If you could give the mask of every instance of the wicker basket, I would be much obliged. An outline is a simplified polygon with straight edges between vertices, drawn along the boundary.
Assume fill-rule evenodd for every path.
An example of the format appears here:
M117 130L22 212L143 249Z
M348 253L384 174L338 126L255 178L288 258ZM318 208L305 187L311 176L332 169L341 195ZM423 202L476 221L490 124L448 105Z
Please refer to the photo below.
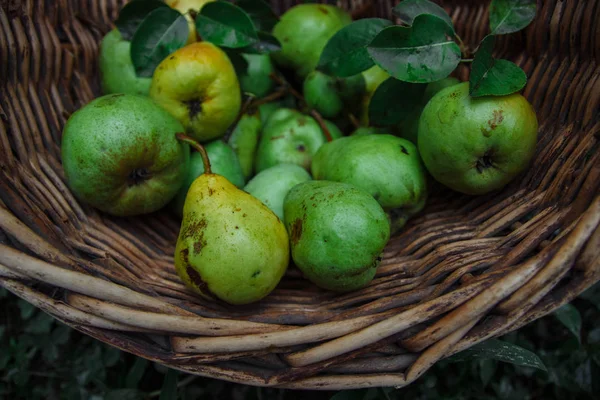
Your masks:
M59 150L62 127L71 113L99 95L97 55L99 39L110 29L123 0L67 1L2 1L0 20L0 285L78 330L121 349L189 373L252 385L310 389L343 389L379 386L404 386L414 381L437 361L484 340L514 330L570 301L600 278L600 117L600 0L539 0L537 18L524 32L501 38L497 53L520 64L530 79L524 93L537 110L540 126L537 153L530 169L500 193L470 198L438 187L424 211L389 243L375 280L365 290L339 295L320 290L301 278L299 271L291 267L277 289L261 303L237 308L197 298L185 289L174 272L172 256L180 222L163 212L136 218L111 218L77 202L65 185ZM465 43L477 44L488 31L486 1L444 1ZM390 17L391 1L345 1L340 5L355 11L355 15ZM288 0L273 5L280 11L294 4ZM462 68L457 73L466 80L468 70Z

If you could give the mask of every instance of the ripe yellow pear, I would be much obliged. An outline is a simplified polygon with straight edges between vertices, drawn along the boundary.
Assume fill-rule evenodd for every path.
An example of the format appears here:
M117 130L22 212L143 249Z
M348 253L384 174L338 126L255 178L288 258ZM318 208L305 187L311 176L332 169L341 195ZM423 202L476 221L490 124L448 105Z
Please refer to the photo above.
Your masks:
M198 42L186 46L174 52L160 63L154 72L150 89L150 97L180 121L190 136L199 141L206 142L223 136L229 126L235 121L241 106L241 94L239 82L233 66L227 55L218 47L208 42Z
M222 176L212 173L209 162L204 149L182 134L177 136L198 148L205 161L205 172L194 181L187 194L183 212L183 219L174 255L176 270L185 284L200 295L210 298L214 296L228 303L236 305L258 301L268 295L276 286L285 272L289 262L289 239L282 221L266 206L259 200L238 188Z

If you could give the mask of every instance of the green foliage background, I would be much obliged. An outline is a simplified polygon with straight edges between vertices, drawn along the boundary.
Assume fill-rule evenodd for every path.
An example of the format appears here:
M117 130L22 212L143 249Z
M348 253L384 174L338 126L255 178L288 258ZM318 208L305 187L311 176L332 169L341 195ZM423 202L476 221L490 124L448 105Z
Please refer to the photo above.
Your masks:
M0 287L0 399L84 399L89 400L180 399L231 399L235 400L298 399L368 400L379 399L443 399L447 400L476 399L600 399L600 319L600 285L596 285L559 312L536 321L520 330L499 338L535 352L547 366L548 372L537 369L521 367L488 359L454 362L446 360L440 362L415 384L400 390L389 388L336 392L298 391L258 388L182 374L115 349L69 328Z

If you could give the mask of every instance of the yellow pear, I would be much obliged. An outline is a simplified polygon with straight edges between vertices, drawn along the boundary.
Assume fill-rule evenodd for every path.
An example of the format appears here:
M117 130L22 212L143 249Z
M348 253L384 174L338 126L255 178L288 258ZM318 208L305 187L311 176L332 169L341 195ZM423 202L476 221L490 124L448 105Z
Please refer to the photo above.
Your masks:
M236 119L241 107L241 93L238 79L234 67L225 52L210 42L197 42L179 49L170 55L158 65L153 75L149 93L151 98L181 122L187 132L195 139L202 142L206 142L223 136L228 128Z
M188 137L178 133L179 138L195 147L203 156L205 163L205 173L199 176L192 184L187 194L183 212L183 219L174 255L176 271L187 286L202 296L209 298L217 298L234 305L245 304L257 301L268 295L276 286L285 272L289 262L289 241L286 229L281 220L258 199L239 189L222 176L211 172L209 160L203 148Z
M189 11L192 10L199 14L202 7L207 3L214 1L215 0L166 0L165 2L169 7L173 8L182 13L185 17L188 23L189 29L189 34L187 44L195 42L198 40L196 32L195 22L192 18Z

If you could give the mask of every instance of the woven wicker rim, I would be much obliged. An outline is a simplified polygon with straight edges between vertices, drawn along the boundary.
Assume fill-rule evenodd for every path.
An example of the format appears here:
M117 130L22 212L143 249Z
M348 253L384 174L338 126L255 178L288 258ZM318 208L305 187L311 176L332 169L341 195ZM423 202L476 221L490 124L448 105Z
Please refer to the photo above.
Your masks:
M142 218L111 218L77 202L67 188L60 163L60 132L70 114L99 94L97 56L99 39L110 29L123 0L73 1L3 1L0 16L0 60L0 105L0 285L76 329L126 351L192 374L260 386L327 390L409 385L439 360L489 338L515 330L566 303L600 279L600 150L600 64L600 1L553 0L539 1L537 19L524 32L500 38L496 53L518 63L530 78L523 93L535 107L540 123L537 153L530 169L501 192L479 197L462 196L441 188L432 194L425 211L389 242L374 283L360 291L339 295L323 291L302 279L297 269L291 268L277 289L265 300L251 306L233 307L199 298L186 291L174 272L172 254L179 226L172 216L161 212ZM448 10L466 44L477 44L487 33L487 2L459 0L441 2ZM390 18L391 1L343 1L338 3L357 16ZM278 12L294 5L291 1L272 2ZM463 66L456 74L465 81L468 71Z

